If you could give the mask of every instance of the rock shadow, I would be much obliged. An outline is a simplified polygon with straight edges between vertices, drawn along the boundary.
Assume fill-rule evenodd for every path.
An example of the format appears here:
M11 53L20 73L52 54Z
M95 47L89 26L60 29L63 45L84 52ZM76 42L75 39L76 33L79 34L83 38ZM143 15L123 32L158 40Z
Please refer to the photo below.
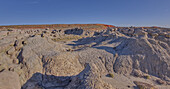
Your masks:
M18 56L17 57L18 61L19 59L19 64L23 62L23 56L22 58L23 48L21 48L21 51L20 51Z
M109 40L112 38L108 36L104 36L100 35L98 36L92 37L88 37L80 39L76 40L78 41L72 41L76 44L68 44L66 45L73 46L86 45L93 43L96 43L91 46L96 46L100 44L104 41Z
M106 51L112 54L115 54L116 52L114 48L112 47L104 46L100 46L98 47L92 47L94 48L101 49Z
M21 89L62 89L66 86L71 82L71 77L73 76L60 76L48 75L40 73L36 72L38 73L33 74L31 78L28 80L27 81L22 87Z
M76 40L78 41L73 41L74 44L67 44L67 45L75 47L76 46L84 45L84 47L89 47L99 49L101 49L113 54L118 53L119 55L119 53L123 55L129 55L133 54L129 52L131 51L127 51L126 53L121 53L123 49L125 49L128 45L129 43L128 42L129 40L127 38L123 37L115 38L117 37L112 37L100 35L98 36L92 37L88 37L80 39ZM120 43L114 47L110 46L100 45L104 43L105 41L105 44L109 44L110 45L114 43ZM75 50L76 51L82 50L80 49L82 48Z
M85 83L80 81L84 81L84 78L85 74L90 72L90 70L92 70L90 65L88 64L90 63L86 63L85 65L85 69L82 70L79 74L71 76L59 76L51 75L43 74L38 72L32 75L32 77L28 80L27 81L22 87L21 89L62 89L67 88L71 85L69 84L74 84L74 86L81 86ZM74 79L76 78L77 80ZM79 83L74 83L77 82Z
M83 29L73 28L75 29L68 29L64 31L65 34L69 34L78 35L82 35L83 33Z

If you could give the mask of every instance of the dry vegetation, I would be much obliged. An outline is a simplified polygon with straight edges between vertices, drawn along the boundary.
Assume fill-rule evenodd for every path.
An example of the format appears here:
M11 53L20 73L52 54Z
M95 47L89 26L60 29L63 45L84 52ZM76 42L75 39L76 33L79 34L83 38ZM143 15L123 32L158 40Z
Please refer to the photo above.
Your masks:
M47 25L14 25L4 26L0 26L0 29L6 28L11 29L47 29L45 28L53 29L57 29L72 28L79 28L91 30L97 30L104 29L108 27L114 27L116 26L101 24L54 24L50 25L46 24Z

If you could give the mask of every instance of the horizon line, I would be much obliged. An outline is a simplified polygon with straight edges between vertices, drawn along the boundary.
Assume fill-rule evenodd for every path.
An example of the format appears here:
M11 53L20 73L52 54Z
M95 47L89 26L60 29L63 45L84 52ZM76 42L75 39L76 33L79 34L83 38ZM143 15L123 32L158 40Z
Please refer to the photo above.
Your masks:
M108 24L104 23L80 23L80 25L86 24L90 24L88 25L92 24L97 25L97 24L106 25L111 25L117 27L157 27L166 28L170 28L170 26L162 26L158 25L160 26L156 25L132 25L128 24L128 25L123 24L119 25ZM53 23L45 24L47 23L44 23L40 24L3 24L1 25L0 23L0 26L18 26L31 25L79 25L79 23L72 23L58 24Z

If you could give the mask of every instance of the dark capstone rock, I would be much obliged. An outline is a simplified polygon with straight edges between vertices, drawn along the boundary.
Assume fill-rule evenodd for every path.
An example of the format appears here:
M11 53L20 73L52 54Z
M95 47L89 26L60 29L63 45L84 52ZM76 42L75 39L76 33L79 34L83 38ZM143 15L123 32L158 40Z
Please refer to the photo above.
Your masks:
M81 35L83 33L83 29L80 29L77 28L73 29L69 29L64 31L65 34L70 34L77 35Z

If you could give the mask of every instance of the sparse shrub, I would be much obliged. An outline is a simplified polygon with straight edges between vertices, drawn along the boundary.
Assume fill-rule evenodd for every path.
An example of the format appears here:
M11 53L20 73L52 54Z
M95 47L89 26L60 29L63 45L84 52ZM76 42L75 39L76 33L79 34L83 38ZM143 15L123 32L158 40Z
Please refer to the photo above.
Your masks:
M8 28L7 31L14 31L12 29Z
M109 74L108 73L109 77L114 78L114 74L110 73Z
M69 48L65 50L68 51L72 51L70 52L74 51L70 48Z
M9 35L9 32L7 32L7 35Z
M146 76L147 79L150 79L150 76Z
M54 38L50 39L55 42L58 40Z
M150 79L150 76L149 75L145 75L144 78L149 79Z

